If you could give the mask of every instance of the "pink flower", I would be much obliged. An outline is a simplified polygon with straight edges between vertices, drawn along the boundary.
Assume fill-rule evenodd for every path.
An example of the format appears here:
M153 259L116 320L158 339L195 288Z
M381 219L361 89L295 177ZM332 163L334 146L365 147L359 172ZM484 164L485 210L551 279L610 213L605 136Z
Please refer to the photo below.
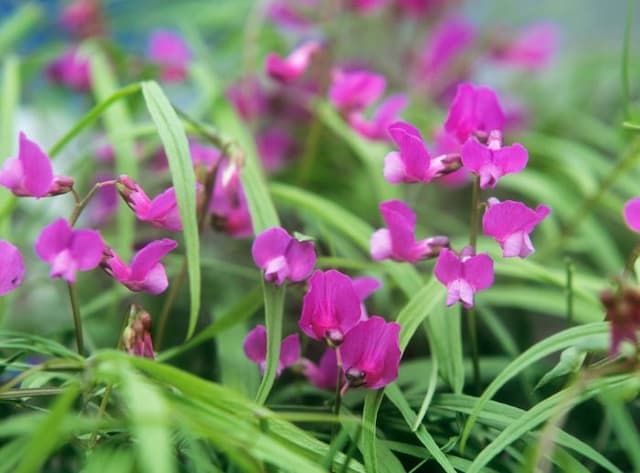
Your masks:
M54 83L60 84L79 92L85 92L91 90L91 74L89 57L81 53L75 48L70 48L48 66L46 72L48 79Z
M126 265L112 249L107 248L104 253L104 257L101 264L102 268L112 277L134 292L146 292L152 294L159 294L165 291L168 286L168 281L164 266L159 262L164 256L177 247L177 242L170 239L163 239L150 242L134 255L130 266Z
M385 6L387 0L346 0L346 7L350 9L362 14L366 14L374 12L380 9Z
M299 323L301 330L310 337L317 340L326 340L333 345L340 345L346 333L350 330L359 322L361 314L360 300L349 277L335 270L329 270L325 272L319 270L314 272L309 281L309 289L303 300L302 314Z
M312 23L305 13L316 10L318 6L316 0L272 0L268 6L267 13L270 19L280 27L298 30L303 30L312 26Z
M21 254L17 247L6 241L0 239L0 297L16 289L22 282L25 270L24 266L24 262Z
M445 248L441 251L434 270L436 278L447 287L448 294L446 303L449 306L460 300L465 308L473 307L475 292L488 288L493 284L494 277L493 260L486 254L473 255L472 247L464 247L459 256L454 252Z
M268 53L265 65L266 73L272 78L280 82L285 83L293 81L300 77L308 68L312 58L322 47L318 41L308 41L295 48L285 59L274 53Z
M374 260L390 259L401 262L409 262L414 263L422 259L437 256L441 249L448 246L449 242L447 237L439 236L416 241L415 236L416 217L414 212L403 202L399 200L393 200L380 203L380 210L386 223L387 228L377 230L372 234L370 244L371 255Z
M35 244L35 253L43 260L51 264L50 278L60 277L71 283L76 283L76 271L87 271L95 268L99 265L105 247L99 232L92 230L74 230L64 218L59 218L44 228L41 232Z
M191 54L187 45L182 37L178 34L174 32L165 30L160 30L153 32L149 39L148 56L150 61L160 67L160 76L163 81L170 82L180 82L186 79L187 72L187 68L191 59Z
M494 91L488 87L476 86L470 83L462 83L458 87L445 124L445 130L455 135L460 142L465 142L469 136L475 133L482 133L487 134L494 130L503 130L505 117Z
M348 121L352 128L356 130L360 135L371 140L388 140L390 137L388 129L391 124L397 120L400 113L407 106L408 100L406 96L401 94L397 94L388 97L378 108L374 113L372 119L368 120L359 112L353 112L348 117Z
M304 281L311 273L316 263L316 255L313 241L299 241L291 236L283 229L279 227L274 227L261 232L256 238L252 247L252 254L255 264L264 271L265 280L270 281L277 285L281 285L287 280L294 282Z
M269 98L267 92L256 77L247 77L233 84L227 89L226 94L227 99L232 103L237 112L244 121L251 121L259 118L266 113L269 106Z
M368 317L367 311L364 302L367 298L381 287L382 287L382 282L376 278L363 276L365 277L352 278L352 285L361 303L361 320L366 320Z
M259 325L249 332L245 338L243 346L244 352L248 359L259 365L261 373L264 373L267 353L267 334L264 325ZM300 360L300 343L298 334L293 334L286 337L282 340L276 374L279 377L283 370L299 362Z
M557 40L558 33L557 28L550 24L535 24L524 30L519 36L512 40L507 40L495 46L491 52L491 58L495 61L506 65L519 66L531 71L539 70L548 65L557 47Z
M328 347L325 350L317 365L311 361L306 359L302 359L303 374L308 378L309 382L320 389L331 390L335 390L338 372L336 354L335 349Z
M453 156L461 154L462 145L454 135L447 133L443 128L436 133L435 140L435 152L436 156L448 155ZM458 170L446 174L439 178L438 177L438 182L452 187L463 185L469 181L470 173L465 167L461 166Z
M130 309L130 313L127 326L124 330L122 336L124 346L127 352L134 356L143 357L151 359L155 359L155 354L152 341L151 332L151 326L152 322L150 314L143 309L133 304Z
M236 163L227 158L220 162L216 177L211 202L209 207L209 211L213 216L213 226L233 237L238 238L246 237L253 234L253 228L245 193L240 178L240 171Z
M381 97L386 87L386 80L383 76L362 70L354 71L347 71L339 69L333 72L332 77L332 82L329 91L329 100L339 111L347 115L355 111L359 111L371 104Z
M379 316L373 316L367 320L361 322L346 334L343 343L339 348L342 357L344 372L350 387L364 386L371 389L377 389L391 383L397 378L400 359L402 354L399 345L399 339L400 325L394 322L387 322Z
M508 200L501 203L495 199L489 199L489 206L484 214L482 223L484 235L493 237L501 246L504 257L513 257L517 256L524 258L535 251L529 236L537 224L544 220L550 212L550 208L544 205L539 205L534 211L520 202Z
M178 207L174 188L171 187L151 200L137 182L126 175L121 175L118 179L120 194L127 204L133 211L139 220L151 223L154 227L166 229L170 231L178 231L182 230L182 225Z
M640 232L640 197L636 197L629 200L625 203L623 211L624 217L625 222L630 229L636 232Z
M99 0L75 0L65 6L60 15L59 22L63 28L67 30L72 36L79 38L86 38L99 35L104 33L104 25Z
M260 158L266 170L270 172L273 172L283 167L287 160L295 149L296 144L289 132L282 128L272 127L256 135L256 144Z
M487 146L481 144L474 138L468 139L462 148L462 162L465 168L480 177L480 187L483 189L495 187L499 179L506 174L517 173L521 171L525 168L528 161L528 152L521 144L515 143L514 145L502 147L502 140L500 131L494 130L489 135Z
M54 176L50 159L38 145L21 132L19 136L19 143L18 156L7 159L0 171L0 185L5 187L17 196L28 196L37 198L62 194L70 191L73 186L73 178L62 176Z
M399 148L399 152L393 151L385 156L384 169L384 175L386 180L393 184L402 182L409 183L427 183L436 178L458 169L460 165L459 157L450 155L442 155L432 159L428 151L420 133L415 127L405 122L396 122L390 126L388 130L392 138Z
M439 10L452 3L451 0L394 0L397 8L402 12L411 17L417 16L421 16L429 14L435 15Z

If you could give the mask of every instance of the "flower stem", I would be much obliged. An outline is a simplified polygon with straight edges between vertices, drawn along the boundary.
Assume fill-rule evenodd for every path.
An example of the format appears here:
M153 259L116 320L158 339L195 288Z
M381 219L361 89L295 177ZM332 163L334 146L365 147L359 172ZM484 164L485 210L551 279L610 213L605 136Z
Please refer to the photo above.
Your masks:
M115 180L110 180L96 183L93 187L82 200L77 200L77 193L73 191L76 198L76 204L72 212L71 216L69 220L71 226L74 226L81 214L94 196L98 190L105 186L110 185L115 185L117 181Z
M335 392L334 413L337 418L340 414L342 395L341 386L342 378L343 364L340 349L340 347L336 347L337 375ZM332 430L332 441L336 436L339 429L339 424L335 423Z
M477 334L477 326L475 308L473 307L467 309L467 323L471 346L474 385L476 393L480 394L481 375L480 371L479 354ZM475 253L477 240L480 204L480 176L475 176L472 189L471 210L471 216L469 242Z
M81 318L79 308L76 288L75 284L68 283L68 289L69 295L72 311L75 329L76 340L77 344L78 352L81 356L83 354L84 348Z

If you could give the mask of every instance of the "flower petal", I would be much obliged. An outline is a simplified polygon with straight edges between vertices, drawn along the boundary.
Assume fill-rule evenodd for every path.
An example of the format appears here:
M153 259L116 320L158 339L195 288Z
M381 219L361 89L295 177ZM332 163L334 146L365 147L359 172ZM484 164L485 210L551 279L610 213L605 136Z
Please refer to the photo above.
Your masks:
M73 232L69 250L77 265L78 270L83 271L91 270L98 266L103 256L104 244L99 232L95 230L78 230Z
M44 228L41 232L35 244L35 252L43 261L51 262L59 253L68 248L71 242L72 236L72 230L67 221L63 218L59 218Z
M19 149L18 156L22 165L24 181L24 188L29 194L35 197L44 197L49 191L53 182L53 171L50 159L35 142L29 140L25 134L21 132L19 139Z
M434 273L437 279L443 284L448 285L462 276L462 263L456 254L452 251L446 248L443 248L440 253L434 269Z
M18 287L22 282L24 274L24 262L21 254L17 247L6 241L0 239L0 296L4 295Z
M137 252L132 261L131 266L131 280L140 281L146 279L147 275L160 261L165 255L177 247L177 242L171 239L163 239L153 241Z
M475 291L485 289L491 286L494 280L494 264L492 259L486 254L478 254L478 255L471 257L462 263L463 269L463 278L472 285Z
M266 328L262 325L258 325L248 333L244 340L243 347L244 352L248 359L258 364L262 363L266 360L267 346L266 348L267 339Z

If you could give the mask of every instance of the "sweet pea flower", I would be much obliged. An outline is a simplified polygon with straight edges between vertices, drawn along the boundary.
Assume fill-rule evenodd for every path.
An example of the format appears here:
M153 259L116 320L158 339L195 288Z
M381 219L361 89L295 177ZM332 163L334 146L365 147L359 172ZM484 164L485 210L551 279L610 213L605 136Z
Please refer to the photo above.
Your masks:
M393 184L402 183L427 183L436 178L457 170L460 166L460 156L447 154L438 156L432 159L418 129L406 122L396 122L390 126L388 130L393 140L400 150L391 152L384 159L384 176L387 181Z
M177 247L177 242L170 239L153 240L134 255L130 266L126 265L112 249L106 247L101 265L105 272L134 292L145 292L156 295L164 292L168 286L166 271L160 261L164 256Z
M636 197L629 200L625 203L623 211L624 219L627 226L632 230L636 232L640 232L640 197Z
M448 155L453 156L460 156L461 154L462 145L454 135L447 133L443 128L435 134L435 140L434 144L435 148L435 155L438 156ZM458 170L448 173L440 177L437 182L448 186L455 187L463 185L469 181L470 173L463 165Z
M154 227L166 229L170 231L178 231L182 230L182 225L178 207L174 188L171 187L151 200L138 183L126 175L121 175L118 179L118 191L127 204L133 211L139 220L151 223Z
M73 185L73 179L65 176L54 176L50 159L38 145L21 132L19 138L18 156L7 159L0 171L0 185L10 190L14 195L22 197L41 197L59 195L70 191Z
M386 322L382 317L372 316L367 320L361 322L346 334L343 343L339 348L343 362L343 367L349 387L357 387L362 386L372 389L378 389L394 381L397 377L401 354L399 343L400 325L394 322Z
M505 40L494 46L490 53L491 59L502 64L522 67L530 71L536 71L542 69L548 65L557 47L558 33L557 28L550 24L543 23L532 25L525 30L513 40Z
M311 273L316 263L315 247L313 241L300 241L292 237L281 227L273 227L260 233L256 238L252 246L252 254L255 264L264 270L264 279L280 286L287 280L294 282L304 281Z
M283 83L287 83L295 80L303 74L309 66L312 58L322 47L320 42L316 41L308 41L295 48L285 59L274 53L268 53L265 65L266 73L273 79Z
M325 349L325 350L317 365L308 359L302 359L302 373L306 376L310 383L320 389L329 390L335 390L338 373L336 350L329 347Z
M495 129L489 134L487 146L480 143L474 138L468 139L463 146L461 152L463 165L467 169L480 177L480 187L483 189L495 187L499 179L506 174L517 173L521 171L526 167L528 160L528 153L525 147L518 143L508 146L503 147L501 133Z
M445 123L445 130L455 135L460 142L464 142L475 133L487 134L494 130L503 130L505 119L504 113L498 101L497 95L492 89L482 86L476 86L470 83L463 83L458 86Z
M44 228L41 232L35 244L35 251L39 258L51 264L50 278L56 278L60 277L71 283L76 283L76 271L86 271L96 268L100 263L105 246L99 232L92 230L74 230L64 218L59 218Z
M509 200L500 203L497 199L490 198L488 208L484 214L482 224L484 234L493 238L500 244L504 257L517 257L524 258L535 251L529 236L537 224L544 220L551 210L546 205L540 205L534 210L527 207L523 203Z
M352 128L365 138L372 140L388 140L390 136L388 130L390 125L398 120L398 116L407 105L408 101L407 97L402 94L396 94L388 97L377 109L369 121L359 112L350 113L347 119Z
M267 171L272 172L276 171L284 166L288 158L296 147L295 141L288 131L282 128L272 127L256 135L256 144L261 161Z
M341 344L345 334L359 322L361 315L361 303L350 278L337 270L329 270L325 272L319 270L314 272L309 281L309 289L303 300L302 314L299 323L301 330L310 337L317 340L325 340L331 345L337 346Z
M209 211L213 215L212 223L215 228L222 231L235 238L240 238L252 235L253 228L245 193L240 178L240 170L238 166L233 160L226 158L220 162L214 185Z
M193 164L197 167L201 166L207 169L210 169L216 165L220 159L222 155L219 149L213 146L204 145L198 142L191 140L189 143L189 149Z
M187 72L187 68L191 59L191 54L187 45L182 37L178 34L174 32L165 30L160 30L152 33L149 40L148 53L149 60L160 67L160 76L163 81L168 82L180 82L186 79Z
M373 277L363 277L352 278L352 284L361 304L361 320L366 320L368 316L364 301L382 286L382 282L378 279Z
M267 353L267 333L264 325L258 325L248 333L244 340L243 349L245 354L249 360L259 365L262 375L265 369ZM276 375L279 377L283 370L299 362L301 348L298 334L293 334L286 337L282 340Z
M0 297L16 289L22 282L25 270L23 258L18 248L9 242L0 239Z
M46 72L47 77L51 82L62 85L79 92L88 92L91 88L91 74L89 57L79 51L77 48L73 47L64 52L60 57L55 60L47 67Z
M60 15L59 20L60 25L73 36L81 39L104 34L105 30L99 0L75 0L65 6Z
M391 259L395 261L414 263L422 259L437 256L441 249L449 245L448 237L438 236L416 241L415 237L416 217L412 209L400 200L389 200L381 203L379 207L387 227L376 231L372 234L370 242L370 250L373 260Z
M434 269L435 277L446 286L448 294L446 303L448 307L459 300L466 309L473 306L475 292L488 288L493 284L494 278L493 260L486 254L474 255L472 247L466 247L460 253L460 257L454 252L446 248L442 249Z
M248 122L258 119L267 112L269 105L269 97L267 92L258 79L258 78L251 76L234 83L227 90L225 95L232 104L237 112L243 120Z
M347 115L353 112L360 111L380 98L384 92L386 85L386 79L382 76L365 70L347 71L341 69L333 70L332 77L332 81L328 92L330 102L335 106L338 111Z

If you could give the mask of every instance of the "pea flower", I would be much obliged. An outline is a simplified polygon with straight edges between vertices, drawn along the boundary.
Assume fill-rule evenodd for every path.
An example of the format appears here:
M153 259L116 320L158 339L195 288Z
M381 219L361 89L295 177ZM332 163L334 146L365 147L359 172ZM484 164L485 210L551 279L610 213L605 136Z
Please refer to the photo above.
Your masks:
M532 25L527 28L513 39L504 39L494 46L490 52L491 59L501 64L516 66L520 66L530 71L535 71L544 68L550 61L557 46L557 39L558 31L552 24L541 23Z
M0 184L10 190L14 195L24 197L28 196L37 198L62 194L70 191L73 185L73 178L61 176L54 176L50 159L38 145L21 132L19 138L18 156L7 159L0 171Z
M99 1L97 0L74 0L63 8L59 18L59 24L73 36L80 39L101 35L105 32L105 27Z
M626 340L630 342L635 346L639 343L636 332L640 327L640 290L636 287L624 287L620 294L615 294L610 291L605 291L600 295L600 299L606 311L606 320L610 322L611 338L609 353L610 356L615 356L619 354L621 344Z
M381 75L372 73L364 70L348 71L337 69L332 73L332 82L328 93L330 102L341 112L347 115L355 111L360 111L380 98L384 92L386 85L386 79Z
M281 227L273 227L260 233L256 238L252 246L252 254L255 264L264 270L264 279L280 286L287 280L294 282L304 281L311 273L316 263L316 255L313 241L300 241L292 237Z
M266 363L267 349L267 334L264 325L258 325L248 333L244 340L243 349L245 354L249 360L259 365L261 373L264 373ZM301 348L298 334L293 334L286 337L282 340L276 374L279 377L283 370L299 362Z
M70 89L80 92L85 92L91 90L91 74L90 61L88 56L80 52L77 48L73 47L64 52L60 57L56 59L47 67L46 72L47 77L51 82L62 85Z
M306 376L310 383L320 389L330 390L334 390L336 386L338 371L336 353L335 349L328 347L325 350L317 365L313 362L307 359L302 359L302 373Z
M625 203L623 211L624 218L625 222L630 229L636 232L640 232L640 197L636 197L629 200Z
M336 346L341 344L345 334L359 322L361 315L361 303L350 278L341 272L334 270L329 270L325 272L319 270L314 272L309 281L309 289L303 299L302 314L299 323L301 330L310 337L317 340L326 340L330 344Z
M377 109L369 121L359 112L353 112L348 117L348 122L354 130L364 137L371 140L388 140L390 136L388 129L391 124L396 122L401 111L407 106L408 100L406 96L402 94L396 94L388 97Z
M454 252L445 248L441 251L434 269L435 277L446 286L448 294L446 303L448 307L459 300L466 309L473 306L475 293L491 286L494 280L493 260L486 254L474 255L472 247L464 247L459 256Z
M129 354L140 357L155 359L155 354L152 341L151 332L151 326L152 322L150 314L139 306L132 304L130 310L127 326L124 330L122 336L123 345Z
M223 231L232 237L240 238L249 236L254 232L245 193L240 178L240 170L237 164L228 158L220 162L210 204L209 211L213 215L212 224L216 229Z
M540 205L534 210L527 207L523 203L509 200L501 202L491 197L488 202L489 206L484 214L482 224L484 234L493 238L500 244L504 257L513 257L517 256L524 258L535 251L529 236L537 224L544 220L550 212L550 208L544 205Z
M339 348L343 362L343 367L349 387L357 387L362 386L372 389L378 389L394 381L397 377L401 354L399 339L400 325L394 322L386 322L382 317L372 316L367 320L361 322L346 334L343 343Z
M435 154L439 156L448 154L452 156L461 154L462 145L454 135L447 133L443 128L442 130L437 131L434 138ZM463 185L469 181L470 173L463 165L460 168L439 178L438 182L447 186L455 187Z
M517 173L521 171L526 167L528 160L528 153L525 147L518 143L508 146L502 147L502 137L499 131L495 130L489 133L487 146L483 145L473 138L467 140L462 148L462 162L465 168L480 177L480 187L483 189L495 187L499 179L506 174Z
M22 282L25 270L23 258L18 248L9 242L0 239L0 297L16 289Z
M44 228L40 234L35 244L35 253L43 260L51 264L50 278L56 278L60 277L71 283L76 283L76 271L86 271L96 268L100 263L105 246L99 232L92 230L78 230L72 229L68 222L63 218L59 218Z
M134 292L146 292L152 294L159 294L165 291L168 286L166 271L160 261L164 256L177 247L177 242L170 239L162 239L150 242L134 255L130 266L127 266L113 250L109 248L105 249L101 265L105 272Z
M187 45L182 37L174 32L166 30L160 30L152 33L149 40L148 53L149 60L160 67L161 80L168 82L180 82L186 79L187 68L191 59L191 54Z
M448 237L438 236L418 241L415 238L416 217L412 209L400 200L391 200L380 203L380 210L387 227L376 231L372 234L370 242L370 249L373 260L391 259L395 261L414 263L422 259L437 256L441 249L449 245Z
M283 128L272 127L256 135L256 144L261 161L265 169L270 172L275 172L284 166L287 160L293 153L296 148L295 141L288 131Z
M401 182L410 183L427 183L436 178L457 170L460 166L460 160L458 155L445 154L432 159L418 129L406 122L396 122L390 126L388 130L393 140L399 148L399 152L393 151L386 155L384 163L384 178L393 185Z
M487 134L494 130L503 130L505 117L496 94L492 89L482 86L476 86L470 83L461 83L458 87L444 126L446 131L455 135L460 142L465 142L471 135L479 133Z
M266 113L269 107L269 96L265 88L256 77L250 76L236 82L231 85L227 90L225 95L232 104L237 112L244 121L248 122L256 120Z
M312 58L322 47L318 41L308 41L295 48L285 59L274 53L270 53L267 55L265 67L268 75L279 82L286 83L293 81L300 77L308 68Z
M182 230L182 225L178 207L174 188L171 187L151 200L138 183L126 175L121 175L118 179L119 186L118 189L120 194L127 204L133 211L139 220L151 223L154 227L166 229L170 231L178 231Z

